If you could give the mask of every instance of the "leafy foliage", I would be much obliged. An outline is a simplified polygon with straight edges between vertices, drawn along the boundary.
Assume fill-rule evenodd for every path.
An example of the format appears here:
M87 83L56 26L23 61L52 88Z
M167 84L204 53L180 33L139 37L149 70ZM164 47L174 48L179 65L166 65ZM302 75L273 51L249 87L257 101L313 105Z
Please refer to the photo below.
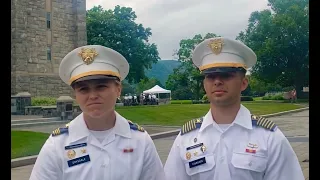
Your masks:
M87 30L88 44L94 45L102 45L113 49L117 51L125 57L128 61L130 65L130 71L127 77L128 83L138 82L145 77L144 70L151 68L152 63L156 63L159 59L158 52L156 45L148 43L148 39L152 34L150 28L144 28L142 24L138 24L134 22L137 17L135 13L132 9L133 8L116 6L113 10L105 10L100 6L96 6L91 9L87 11Z
M197 100L201 99L204 93L203 82L203 77L197 67L193 65L192 58L192 53L195 47L204 40L209 38L218 37L215 33L208 33L203 37L199 34L194 36L192 39L182 39L180 42L180 48L177 52L179 59L182 63L178 68L174 69L174 73L170 75L166 83L166 87L172 91L172 99L193 99Z
M145 90L147 90L155 86L156 85L161 86L159 87L164 87L158 79L152 78L148 79L150 78L145 78L141 80L137 85L136 89L136 93L140 94L141 93Z
M56 98L50 97L32 97L31 100L31 105L34 106L50 106L58 104L56 102Z
M251 93L253 95L264 96L265 93L275 91L281 91L284 89L279 84L273 83L268 83L254 76L248 76L249 82ZM293 88L289 89L292 90L292 89Z
M241 32L237 38L246 44L254 50L258 58L258 62L252 69L252 75L266 82L271 82L285 87L294 85L297 90L298 95L303 86L304 85L308 85L309 77L309 9L309 1L305 0L269 0L269 5L272 10L266 10L253 12L250 17L248 26L245 32Z
M129 93L133 94L137 92L135 92L135 87L127 82L125 81L123 81L122 84L122 88L121 95L124 96L125 94L129 94Z
M282 94L278 94L274 95L269 95L262 97L262 100L285 100L284 97L284 95Z

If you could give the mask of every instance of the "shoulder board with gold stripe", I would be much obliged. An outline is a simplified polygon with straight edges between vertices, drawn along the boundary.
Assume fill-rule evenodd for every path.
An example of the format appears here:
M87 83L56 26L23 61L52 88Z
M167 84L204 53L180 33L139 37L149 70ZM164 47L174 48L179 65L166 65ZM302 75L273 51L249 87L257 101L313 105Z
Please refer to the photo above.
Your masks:
M143 132L145 131L143 127L142 127L136 123L131 122L133 121L127 120L130 126L130 129L135 130L137 130Z
M203 121L203 117L200 118L194 119L193 119L189 121L183 125L181 131L181 135L183 135L196 129L200 128Z
M263 117L252 115L251 114L252 124L253 126L257 126L262 127L271 131L275 131L277 127L277 126L274 122Z
M52 136L55 136L63 134L68 133L69 124L71 123L68 123L64 126L66 127L61 127L56 129L52 132Z

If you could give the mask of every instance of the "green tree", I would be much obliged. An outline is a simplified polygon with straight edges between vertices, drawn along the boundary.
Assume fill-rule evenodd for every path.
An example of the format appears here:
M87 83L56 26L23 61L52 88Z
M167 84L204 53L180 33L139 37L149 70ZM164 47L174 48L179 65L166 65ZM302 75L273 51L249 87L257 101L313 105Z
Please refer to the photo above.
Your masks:
M249 83L247 87L244 91L241 92L242 96L251 96L252 94L251 86Z
M129 93L133 94L136 93L135 88L127 82L123 81L122 84L122 90L121 95L124 96L125 94L129 94Z
M138 24L134 22L137 17L134 11L131 10L133 8L116 6L113 10L104 10L101 6L97 6L87 11L87 30L88 44L95 45L102 45L113 49L117 51L123 55L128 61L130 65L130 71L126 79L127 79L129 83L135 82L136 83L145 77L144 69L151 69L152 63L156 63L160 59L158 55L158 51L156 45L148 43L148 39L152 34L150 28L144 28L142 24Z
M143 79L138 83L136 88L137 90L136 92L139 94L146 90L147 90L155 86L156 85L161 86L159 87L163 87L163 86L159 80L155 78L145 78Z
M245 31L240 33L237 39L242 41L254 50L258 58L258 62L252 69L252 75L253 75L266 82L270 82L281 85L283 87L295 85L294 86L297 90L298 97L304 85L308 85L309 77L309 5L309 1L303 0L269 0L269 5L273 11L267 10L253 12L250 17L248 26Z
M172 74L170 75L169 76L167 82L166 80L166 85L167 89L170 89L172 93L171 94L172 99L177 99L181 100L186 99L192 99L194 98L193 89L191 88L192 84L190 72L194 71L195 73L195 69L192 65L190 61L185 61L187 62L182 62L182 63L179 67L174 69Z
M199 34L194 36L192 39L182 39L180 42L180 47L176 54L182 63L179 67L175 69L173 74L169 76L165 86L172 91L172 97L178 99L182 99L182 97L189 99L194 99L198 100L201 99L204 93L203 84L203 77L197 67L193 64L192 59L192 53L195 47L204 40L209 38L218 37L215 33L208 33L203 37Z
M264 96L265 93L273 91L281 91L282 89L282 87L278 84L267 82L264 81L252 75L251 75L249 76L248 76L250 88L251 94L255 95Z

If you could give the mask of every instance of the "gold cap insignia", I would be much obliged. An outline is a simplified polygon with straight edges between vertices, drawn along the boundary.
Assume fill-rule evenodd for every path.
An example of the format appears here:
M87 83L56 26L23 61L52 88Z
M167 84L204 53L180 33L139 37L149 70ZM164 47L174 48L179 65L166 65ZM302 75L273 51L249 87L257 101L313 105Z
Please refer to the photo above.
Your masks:
M69 159L73 159L76 155L76 152L73 150L69 150L67 153L67 155Z
M94 48L82 48L78 55L81 57L85 64L89 65L90 64L94 61L94 59L98 54Z
M208 45L210 49L211 49L213 53L217 55L221 53L222 47L224 44L222 39L213 39L215 40L210 40L209 44Z

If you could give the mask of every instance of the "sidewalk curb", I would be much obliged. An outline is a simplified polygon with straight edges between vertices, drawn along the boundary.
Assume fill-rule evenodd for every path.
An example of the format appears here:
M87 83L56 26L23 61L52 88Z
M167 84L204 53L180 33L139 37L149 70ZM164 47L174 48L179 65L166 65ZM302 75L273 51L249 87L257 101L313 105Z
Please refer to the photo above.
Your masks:
M36 160L38 155L33 155L35 156L29 156L20 158L12 159L11 162L11 168L14 168L24 166L30 165L35 163Z
M29 123L15 124L11 124L11 128L23 128L27 127L40 126L48 125L63 124L63 123L65 124L70 122L71 121L61 120L59 121L51 121L45 122Z
M303 107L305 108L301 108L287 111L280 112L271 114L261 115L261 116L266 118L269 117L279 116L288 114L293 113L295 113L307 110L310 108L308 107Z
M60 117L50 117L48 118L38 118L24 119L20 119L12 120L10 121L16 122L31 121L46 120L60 120Z
M36 159L37 159L37 155L33 155L35 156L29 156L20 158L12 159L11 162L11 168L13 168L30 165L35 163ZM150 135L153 140L163 138L179 135L180 129L175 129L177 130L173 130L159 133L152 134ZM283 115L293 113L304 111L309 109L309 107L304 107L306 108L301 108L293 110L286 111L277 113L271 114L262 115L262 117L271 117Z

